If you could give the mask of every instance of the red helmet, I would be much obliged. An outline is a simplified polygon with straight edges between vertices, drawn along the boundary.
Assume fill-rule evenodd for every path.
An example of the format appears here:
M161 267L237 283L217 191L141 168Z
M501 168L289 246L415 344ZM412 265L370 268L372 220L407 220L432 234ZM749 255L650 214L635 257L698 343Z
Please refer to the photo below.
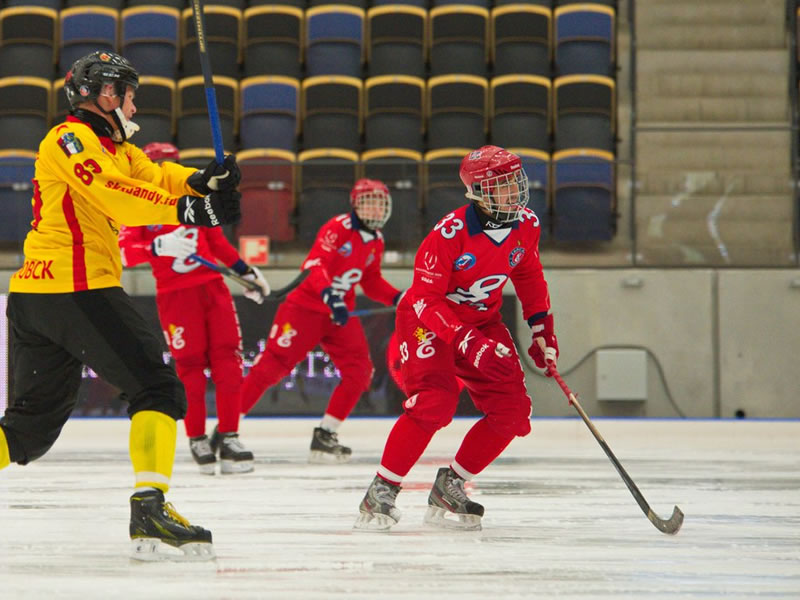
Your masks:
M370 229L375 230L381 229L391 216L392 202L388 187L381 181L369 179L359 179L354 185L350 194L350 201L353 209L361 222Z
M514 222L518 217L520 210L527 205L529 198L528 178L518 156L498 146L488 145L471 152L462 160L459 173L461 179L467 189L466 195L495 220L499 222Z
M152 162L157 162L164 160L179 161L179 151L177 147L170 143L153 142L144 146L142 150Z

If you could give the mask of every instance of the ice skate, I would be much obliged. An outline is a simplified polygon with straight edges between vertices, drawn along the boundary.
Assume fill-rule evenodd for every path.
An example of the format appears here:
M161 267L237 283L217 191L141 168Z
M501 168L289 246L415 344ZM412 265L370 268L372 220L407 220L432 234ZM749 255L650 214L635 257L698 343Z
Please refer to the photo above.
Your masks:
M229 433L219 433L216 427L212 436L211 448L214 453L218 448L221 465L221 474L228 474L246 473L254 470L254 457L251 451L247 450L240 441L237 433L233 432Z
M352 450L348 447L339 444L337 433L328 431L320 427L314 429L310 450L309 462L316 464L332 464L349 462L352 455Z
M460 477L449 467L439 469L428 500L429 507L424 518L426 524L437 527L467 530L481 530L481 519L484 513L484 506L469 500L464 488L465 480ZM456 518L448 517L454 514Z
M143 561L161 561L165 560L184 561L203 561L215 558L211 532L199 526L192 525L174 509L171 503L165 502L164 495L160 490L150 490L133 493L130 500L131 506L130 534L132 546L131 558Z
M359 507L360 514L354 525L355 529L371 531L387 531L398 522L401 516L401 511L395 505L397 495L401 489L400 486L388 482L376 475Z
M189 443L192 456L198 466L201 473L214 476L215 472L216 456L209 443L208 437L205 435L190 438Z

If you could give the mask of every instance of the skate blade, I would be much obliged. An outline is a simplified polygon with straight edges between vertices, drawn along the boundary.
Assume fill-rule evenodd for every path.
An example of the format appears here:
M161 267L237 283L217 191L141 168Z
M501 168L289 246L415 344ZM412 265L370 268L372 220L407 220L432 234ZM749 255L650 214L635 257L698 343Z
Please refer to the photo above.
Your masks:
M350 454L334 454L316 450L312 450L309 455L308 462L312 464L343 464L351 461L352 455Z
M212 544L199 542L187 543L177 547L162 542L157 538L137 538L131 540L131 558L135 560L149 562L171 561L184 562L194 562L215 560L216 556Z
M248 473L254 471L254 461L252 460L239 461L227 460L221 460L221 474L235 474Z
M211 475L211 476L215 475L215 469L216 463L202 464L198 464L198 469L201 474L207 475Z
M425 524L433 527L458 530L471 531L480 531L482 528L480 516L468 514L457 514L435 506L429 506L424 519ZM457 518L448 518L449 514Z
M355 522L353 527L355 530L371 532L384 532L389 531L391 527L397 523L399 519L395 519L387 515L381 514L372 514L365 512L360 512L359 516Z

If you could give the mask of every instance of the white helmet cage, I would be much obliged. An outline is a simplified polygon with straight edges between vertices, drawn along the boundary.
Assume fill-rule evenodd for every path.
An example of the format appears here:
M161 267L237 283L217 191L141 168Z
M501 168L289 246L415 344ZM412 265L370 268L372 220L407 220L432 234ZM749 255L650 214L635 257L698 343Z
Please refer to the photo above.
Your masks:
M502 223L517 221L520 211L529 203L529 182L525 169L521 167L509 173L494 174L492 170L486 170L486 176L478 181L474 181L471 188L467 188L466 196L474 201L490 215L493 220Z
M379 188L373 188L363 191L357 191L357 195L353 202L353 208L360 221L368 228L372 230L376 230L381 229L390 218L392 210L392 200L390 194Z

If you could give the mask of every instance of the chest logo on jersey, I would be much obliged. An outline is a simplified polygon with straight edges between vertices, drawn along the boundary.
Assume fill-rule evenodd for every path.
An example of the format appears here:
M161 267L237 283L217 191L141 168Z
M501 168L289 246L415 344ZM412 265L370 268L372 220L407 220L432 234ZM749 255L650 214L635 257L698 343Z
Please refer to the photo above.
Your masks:
M322 247L325 251L330 252L336 249L337 241L338 236L336 232L328 230L325 234L321 242Z
M515 247L509 255L509 264L511 268L513 268L518 265L524 256L526 250L522 247Z
M370 265L374 262L375 258L374 250L372 251L371 251L365 262L365 266L369 266Z
M463 254L456 259L454 263L454 269L457 271L465 271L473 267L476 263L476 258L474 254L468 252Z
M353 249L352 246L352 242L348 241L338 249L338 253L343 256L345 257L349 257L352 253Z
M75 154L82 152L84 148L80 140L75 136L74 132L67 132L58 139L58 145L68 158Z

